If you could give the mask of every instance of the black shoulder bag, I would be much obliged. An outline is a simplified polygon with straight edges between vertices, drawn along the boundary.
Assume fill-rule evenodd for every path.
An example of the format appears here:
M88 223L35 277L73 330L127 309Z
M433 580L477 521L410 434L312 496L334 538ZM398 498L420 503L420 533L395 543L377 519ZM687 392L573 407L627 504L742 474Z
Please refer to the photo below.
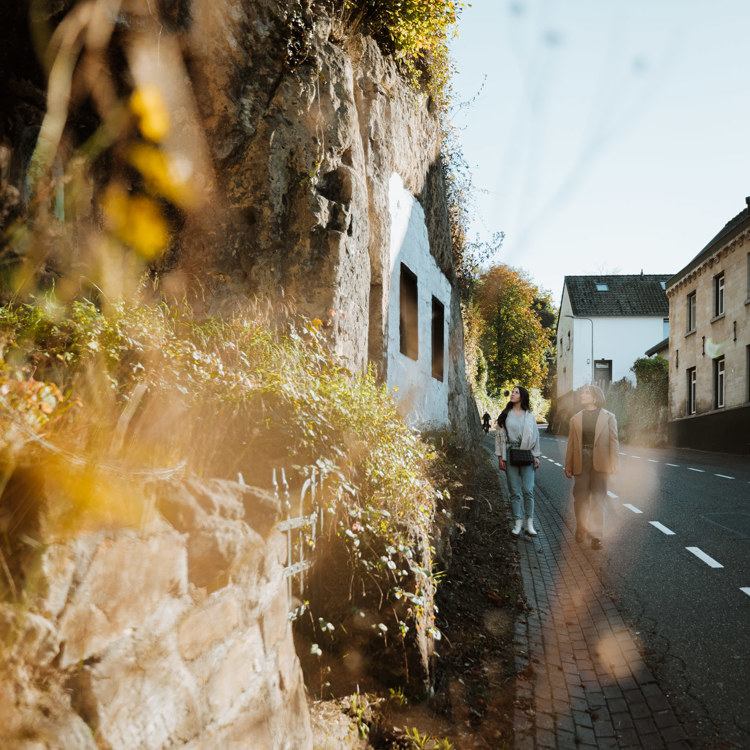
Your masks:
M534 458L533 454L531 450L510 447L508 450L509 456L509 463L514 466L521 466L533 464Z

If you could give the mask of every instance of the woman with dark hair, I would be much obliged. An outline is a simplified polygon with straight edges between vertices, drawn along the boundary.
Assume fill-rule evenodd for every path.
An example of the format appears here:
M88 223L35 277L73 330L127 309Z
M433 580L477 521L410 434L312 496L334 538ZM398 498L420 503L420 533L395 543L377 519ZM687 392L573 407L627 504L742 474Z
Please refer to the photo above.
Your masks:
M538 536L533 524L534 502L534 472L539 466L540 449L539 444L539 433L535 418L530 409L530 400L528 391L520 386L515 386L510 396L510 400L498 417L495 452L498 457L500 470L506 472L514 521L514 525L511 534L516 537L520 535L523 525L523 519L526 518L526 534L533 537ZM511 447L531 451L534 462L523 465L515 465L508 460ZM524 514L522 515L522 498Z
M580 390L580 398L583 409L571 418L564 471L567 478L575 477L573 492L576 523L575 541L583 542L588 532L591 536L591 549L601 549L606 513L608 475L617 473L619 466L619 448L616 415L604 409L605 398L601 389L594 385L587 385Z

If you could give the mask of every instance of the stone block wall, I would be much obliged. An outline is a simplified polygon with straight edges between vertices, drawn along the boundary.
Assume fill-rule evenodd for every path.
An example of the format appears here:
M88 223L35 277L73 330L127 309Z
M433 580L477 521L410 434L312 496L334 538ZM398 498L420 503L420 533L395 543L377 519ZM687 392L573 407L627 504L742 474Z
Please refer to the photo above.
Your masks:
M726 377L724 410L747 407L748 401L748 349L750 345L748 277L750 266L750 229L746 229L720 245L698 265L669 289L670 311L670 420L686 418L687 381L687 368L696 368L696 417L714 410L713 361L718 357L724 356ZM716 316L714 306L715 293L714 281L719 274L724 274L724 313ZM693 330L688 332L687 313L688 295L695 293L695 321Z
M144 496L131 499L154 509L140 529L93 529L67 540L55 536L43 517L55 494L53 479L35 477L33 484L42 490L33 510L23 508L24 522L13 508L21 496L7 490L1 501L6 530L29 530L28 513L36 514L35 555L14 553L31 542L26 534L11 540L5 554L14 583L6 588L6 601L0 607L0 643L4 644L0 702L4 750L81 749L109 748L119 750L178 748L205 750L231 747L288 750L312 748L311 724L300 666L294 649L283 568L286 554L284 537L273 527L278 513L272 497L261 491L221 480L160 483L143 489Z

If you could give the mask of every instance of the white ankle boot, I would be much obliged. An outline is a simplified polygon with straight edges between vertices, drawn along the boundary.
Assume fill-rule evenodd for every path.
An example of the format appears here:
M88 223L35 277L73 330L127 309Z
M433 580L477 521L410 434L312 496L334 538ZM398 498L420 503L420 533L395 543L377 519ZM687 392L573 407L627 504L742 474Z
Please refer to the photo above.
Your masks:
M526 522L526 534L533 537L537 537L537 533L534 527L532 518L528 518Z
M520 519L516 519L518 520L515 520L514 526L511 532L513 536L517 537L520 535L522 528L522 520Z

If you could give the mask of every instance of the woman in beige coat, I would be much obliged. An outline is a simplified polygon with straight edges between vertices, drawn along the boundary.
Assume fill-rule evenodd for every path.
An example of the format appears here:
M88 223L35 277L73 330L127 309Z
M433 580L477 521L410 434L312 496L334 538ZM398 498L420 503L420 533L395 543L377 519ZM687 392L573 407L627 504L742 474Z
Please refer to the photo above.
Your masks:
M569 478L576 476L573 491L576 523L575 541L583 542L587 532L591 534L591 545L593 549L601 549L606 513L607 481L610 474L617 474L619 467L619 445L615 415L603 408L605 400L602 390L598 386L591 385L582 387L580 396L583 409L571 418L565 464L565 475Z

